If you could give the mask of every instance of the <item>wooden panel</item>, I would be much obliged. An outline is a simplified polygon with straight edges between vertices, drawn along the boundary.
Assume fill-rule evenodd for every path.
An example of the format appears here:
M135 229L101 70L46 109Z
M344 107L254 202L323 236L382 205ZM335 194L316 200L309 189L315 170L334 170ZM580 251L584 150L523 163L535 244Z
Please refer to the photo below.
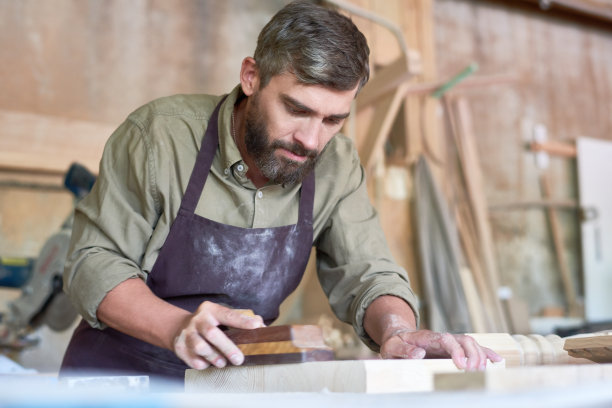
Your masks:
M432 360L356 360L321 362L312 362L300 364L273 365L241 367L209 368L201 371L190 369L186 371L185 388L186 392L320 392L324 390L331 392L376 393L409 392L431 391L433 387L433 374L444 372L459 372L451 359L434 359ZM500 363L497 367L504 367Z
M583 138L577 140L578 162L579 201L586 215L591 214L581 224L583 270L584 276L584 287L585 317L588 321L594 322L612 320L612 297L609 292L612 287L612 191L609 187L610 183L609 179L612 172L612 142Z
M599 26L548 17L540 11L513 7L517 2L500 1L436 0L434 4L437 66L442 77L448 77L470 62L478 62L480 69L478 75L491 75L513 72L520 81L469 89L456 89L456 93L468 98L473 112L479 159L486 177L484 188L489 202L499 204L536 200L541 198L533 154L525 151L525 144L531 141L533 125L540 122L547 127L550 141L572 143L580 134L600 139L612 139L612 117L610 110L612 91L612 32ZM563 295L544 211L533 209L528 211L494 211L491 220L501 281L512 286L516 295L528 301L531 315L539 314L545 306L563 305ZM555 199L567 201L578 197L574 163L571 158L551 157L549 170L550 182L556 186ZM580 226L574 212L559 213L568 266L575 276L580 269Z
M566 339L565 342L564 349L568 351L569 355L580 358L584 358L601 363L612 363L612 332L606 332L598 335L582 336Z
M463 390L481 390L501 392L506 392L553 387L562 388L573 386L592 384L612 380L612 364L593 365L581 365L522 367L509 368L502 370L488 370L484 372L442 373L434 375L434 387L436 391Z
M72 162L79 162L93 172L97 172L99 161L102 155L105 142L114 130L114 126L90 122L29 113L0 110L0 168L16 169L28 171L32 170L64 174Z

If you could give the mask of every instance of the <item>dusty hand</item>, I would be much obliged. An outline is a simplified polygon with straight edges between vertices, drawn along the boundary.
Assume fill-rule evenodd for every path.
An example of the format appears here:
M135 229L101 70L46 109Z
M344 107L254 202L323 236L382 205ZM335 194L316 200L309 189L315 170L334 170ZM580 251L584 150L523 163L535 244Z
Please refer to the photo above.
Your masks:
M174 345L174 353L189 366L196 369L204 369L211 365L221 368L226 366L228 360L235 365L240 365L244 360L244 356L240 350L223 332L218 326L223 325L234 328L247 329L253 329L265 326L261 316L250 316L238 310L232 309L210 302L203 302L192 316L187 320L185 325L175 338Z
M484 370L488 359L495 363L501 361L502 357L490 349L479 345L472 337L465 335L455 335L447 333L439 333L426 330L406 331L398 330L383 341L380 353L382 358L388 359L397 358L413 359L451 357L457 367L461 369L472 370Z

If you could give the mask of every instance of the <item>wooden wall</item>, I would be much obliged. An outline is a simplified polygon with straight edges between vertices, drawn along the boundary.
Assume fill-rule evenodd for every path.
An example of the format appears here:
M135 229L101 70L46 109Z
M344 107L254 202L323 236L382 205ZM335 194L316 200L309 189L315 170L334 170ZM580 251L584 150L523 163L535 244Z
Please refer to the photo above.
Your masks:
M119 124L131 110L156 97L183 92L225 93L237 83L240 60L254 51L256 35L271 15L288 1L208 0L136 0L132 1L28 0L3 0L0 5L0 112L37 115L44 119L76 120L111 129ZM479 74L516 74L516 82L453 92L466 97L472 109L478 150L485 177L485 193L490 205L541 199L534 157L523 148L535 124L544 124L551 140L571 141L580 136L612 139L612 32L603 25L543 14L535 9L513 7L509 2L477 0L352 0L353 4L369 9L399 25L410 48L420 51L424 69L414 83L445 80L473 61L480 65ZM512 287L518 295L528 301L533 315L545 307L564 303L545 213L540 209L491 211L496 253L503 283ZM7 169L0 171L0 256L36 256L45 239L57 229L72 206L71 196L63 191L16 187L14 181L50 184L50 178L35 178ZM376 185L371 192L381 211L383 225L397 260L409 270L418 288L418 272L413 256L414 238L409 217L410 197L384 193L376 200ZM394 38L385 30L359 17L353 18L369 38L375 69L392 61L400 54ZM406 109L407 126L415 133L423 119L436 147L444 151L446 144L437 105L426 106L424 116L413 112L420 109L416 99ZM575 164L570 160L553 158L547 171L557 198L576 198ZM568 264L576 282L580 283L578 220L575 212L559 212ZM386 180L403 180L406 175L400 171L386 171ZM0 125L0 140L19 137L5 132Z
M587 19L579 19L567 14L547 14L534 7L517 7L496 1L435 0L436 63L441 77L449 76L473 61L479 64L481 74L514 73L518 82L461 91L471 104L481 166L485 175L485 190L489 205L496 205L543 199L538 176L544 172L550 180L554 199L577 199L576 168L574 160L551 157L549 168L541 170L536 167L534 157L524 147L531 139L534 125L541 124L546 127L549 140L571 142L582 136L612 140L612 26ZM528 302L531 313L535 316L548 306L565 307L559 269L554 256L550 230L544 208L523 210L497 210L490 213L502 281L513 288L516 294ZM580 250L578 214L574 211L559 211L566 260L576 285L580 288Z

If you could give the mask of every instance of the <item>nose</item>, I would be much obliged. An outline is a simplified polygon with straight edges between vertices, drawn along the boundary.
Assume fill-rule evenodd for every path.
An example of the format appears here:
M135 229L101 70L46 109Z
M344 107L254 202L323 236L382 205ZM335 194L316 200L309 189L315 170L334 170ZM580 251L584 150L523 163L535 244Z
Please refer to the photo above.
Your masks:
M303 122L300 127L294 135L294 139L299 143L306 149L311 150L317 150L321 131L322 131L322 125L320 121L315 118L309 118Z

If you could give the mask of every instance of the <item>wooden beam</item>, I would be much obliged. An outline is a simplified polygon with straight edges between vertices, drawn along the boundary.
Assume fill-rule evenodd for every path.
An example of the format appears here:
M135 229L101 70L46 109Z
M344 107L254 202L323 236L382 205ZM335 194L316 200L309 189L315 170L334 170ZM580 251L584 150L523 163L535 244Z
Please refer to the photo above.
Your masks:
M38 114L34 113L0 110L0 169L33 173L58 174L64 174L73 162L78 162L93 172L97 172L100 160L106 141L115 128L110 125Z
M577 291L572 278L566 259L567 258L565 248L563 244L560 222L557 214L553 208L549 207L546 210L553 242L553 246L558 268L559 266L560 276L568 307L568 315L575 317L579 317L583 315L578 305L576 296ZM551 199L551 188L546 174L540 174L540 185L544 199Z
M402 97L406 84L402 84L393 93L389 94L377 105L372 119L364 140L361 143L359 147L359 154L362 164L367 171L372 165L377 154L382 154L384 144L401 105Z
M579 385L585 385L607 381L609 383L612 378L612 364L589 364L587 365L563 365L516 367L497 370L488 370L483 372L439 373L434 374L434 387L436 391L469 390L483 390L497 392L509 392L556 387L557 388L575 387Z
M495 319L499 331L507 332L509 328L507 319L497 293L500 285L494 250L491 228L489 221L482 172L480 167L473 129L471 114L468 103L465 99L459 98L456 102L456 113L447 98L442 98L446 111L450 116L451 128L459 156L460 163L464 173L468 201L470 206L478 239L478 252L483 261L484 272L487 277L487 281L493 301Z
M612 363L612 332L608 330L608 332L596 333L592 335L574 337L565 339L564 349L570 354L568 355L579 358L585 358L598 363Z
M489 205L489 211L518 210L550 208L553 208L557 210L571 210L575 211L580 210L580 206L576 200L569 200L544 199L540 200L533 200L527 201L492 204Z
M534 152L545 152L553 155L570 158L576 158L577 152L575 145L568 143L561 142L555 141L548 141L546 142L530 142L529 149Z
M556 10L562 11L566 13L575 14L596 19L607 22L612 22L612 4L605 4L601 1L597 2L592 0L521 0L524 2L535 4L540 7L543 11Z
M220 369L210 367L201 371L190 369L185 373L185 392L196 392L235 393L245 392L322 392L383 393L406 392L423 392L433 390L433 373L459 372L451 359L427 359L425 360L353 360L253 366L230 366ZM504 367L503 363L499 363L495 366Z
M375 76L368 82L359 94L356 101L357 105L357 113L365 107L377 101L387 94L396 89L400 85L412 78L420 72L414 68L414 63L412 64L402 55L391 64L377 71ZM417 57L412 57L413 61Z

